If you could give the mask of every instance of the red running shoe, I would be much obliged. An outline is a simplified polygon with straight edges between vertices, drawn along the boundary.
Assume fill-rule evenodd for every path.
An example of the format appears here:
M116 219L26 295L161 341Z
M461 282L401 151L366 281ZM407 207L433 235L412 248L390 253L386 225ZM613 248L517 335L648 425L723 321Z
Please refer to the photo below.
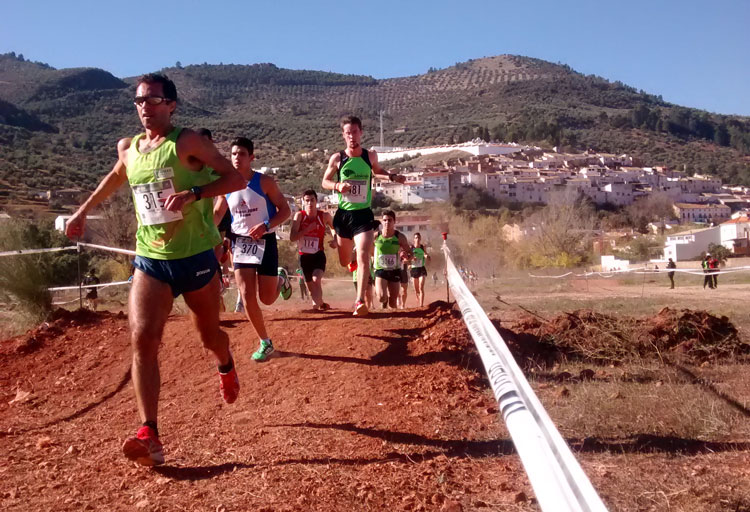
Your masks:
M232 370L225 374L219 372L220 382L220 392L223 399L227 404L231 404L235 402L239 394L240 386L235 367Z
M368 313L368 309L366 305L363 301L358 300L355 304L354 312L353 315L356 316L366 316Z
M163 446L153 429L147 426L142 426L138 431L136 436L128 438L124 443L122 449L124 455L130 460L134 461L143 466L152 466L164 464Z
M358 267L358 263L355 261L353 261L348 264L348 268L347 266L349 272L354 272Z

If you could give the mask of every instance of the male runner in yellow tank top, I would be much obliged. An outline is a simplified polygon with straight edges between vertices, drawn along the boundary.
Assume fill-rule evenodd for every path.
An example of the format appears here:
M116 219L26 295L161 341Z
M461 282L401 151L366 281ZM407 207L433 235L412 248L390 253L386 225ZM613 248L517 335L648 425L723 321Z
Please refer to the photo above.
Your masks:
M171 117L177 107L177 92L173 82L163 75L151 74L138 79L134 104L145 133L118 141L118 162L68 222L65 234L73 240L83 235L87 214L126 182L131 186L138 224L134 278L129 298L129 318L133 356L131 373L142 425L136 435L124 441L123 450L126 457L148 467L164 463L163 448L158 436L157 418L160 383L158 352L163 330L175 297L182 293L204 346L214 354L219 367L220 391L225 402L232 403L238 398L239 386L227 335L219 328L219 278L213 248L219 241L219 234L213 222L211 197L227 193L245 187L245 182L229 161L221 155L213 144L192 130L175 128ZM205 173L200 172L204 165L212 168L220 177L211 183Z

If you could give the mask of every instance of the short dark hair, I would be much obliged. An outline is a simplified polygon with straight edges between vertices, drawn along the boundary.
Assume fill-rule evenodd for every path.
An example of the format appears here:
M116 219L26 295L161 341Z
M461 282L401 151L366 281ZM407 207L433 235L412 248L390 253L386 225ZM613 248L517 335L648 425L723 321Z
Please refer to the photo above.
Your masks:
M254 152L254 145L252 140L248 138L244 137L238 137L230 142L230 147L235 146L243 147L247 149L249 154L252 155Z
M383 210L381 214L383 216L387 216L391 217L395 222L396 219L396 215L394 211L392 210Z
M213 139L212 134L210 130L206 128L201 128L197 130L197 132L200 136L207 137L208 139L213 141Z
M351 116L346 116L341 119L340 124L341 128L343 129L346 124L350 124L357 125L362 131L362 123L360 119L358 117L350 115Z
M421 234L419 232L415 232L413 236L419 236L421 239Z
M317 202L317 193L316 191L312 189L307 189L309 190L305 190L302 195L303 199L306 196L311 196L315 198Z
M178 101L177 92L175 84L166 75L155 73L151 73L140 76L136 84L136 89L141 83L152 84L158 83L162 84L162 88L164 96L167 100Z

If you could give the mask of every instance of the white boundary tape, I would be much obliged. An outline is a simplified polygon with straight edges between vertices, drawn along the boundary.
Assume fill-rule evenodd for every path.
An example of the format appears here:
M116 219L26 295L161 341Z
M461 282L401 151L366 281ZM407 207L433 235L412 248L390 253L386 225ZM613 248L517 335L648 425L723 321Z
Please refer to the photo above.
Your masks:
M625 270L618 270L606 272L599 271L595 272L587 272L576 274L572 272L568 272L563 274L552 276L536 275L529 273L529 277L543 279L560 279L571 276L576 277L582 277L599 276L605 278L609 278L614 277L619 274L655 274L672 272L695 275L702 275L707 274L718 275L750 271L750 266L744 266L742 267L733 267L722 270L713 270L709 272L705 272L701 269L669 269L665 268L653 269L649 269L645 267L641 267Z
M67 246L65 247L51 248L33 249L19 250L0 252L0 257L7 256L22 255L42 253L77 250L77 246Z
M78 290L79 288L83 289L90 288L100 288L130 284L130 281L122 281L118 282L114 282L99 284L90 285L74 286L66 286L60 287L48 288L49 291Z
M506 424L538 500L541 509L546 512L607 511L604 504L528 383L507 346L461 278L450 257L450 249L444 243L443 248L446 258L447 272L451 290L455 297L469 331L477 347Z
M122 249L109 247L95 244L79 242L78 245L85 247L88 247L96 249L100 249L112 252L135 256L137 252L130 250Z

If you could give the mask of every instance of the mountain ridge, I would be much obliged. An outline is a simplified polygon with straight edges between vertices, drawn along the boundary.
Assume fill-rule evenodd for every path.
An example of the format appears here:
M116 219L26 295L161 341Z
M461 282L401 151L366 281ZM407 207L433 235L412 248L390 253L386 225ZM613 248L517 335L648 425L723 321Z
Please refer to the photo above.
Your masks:
M475 59L419 75L382 79L367 76L310 70L289 70L267 63L247 65L225 64L199 64L161 69L176 83L181 101L175 123L191 127L209 127L222 150L234 135L251 136L257 143L260 164L282 167L277 178L290 193L319 181L322 162L305 160L299 154L315 148L335 150L341 145L337 121L341 115L353 113L364 118L367 145L377 145L378 112L383 111L387 145L414 146L459 142L476 137L574 149L592 148L615 153L630 152L652 165L684 166L696 172L713 172L730 182L750 184L750 117L714 114L665 102L662 98L604 78L578 73L568 66L522 56L500 55ZM132 104L134 77L118 78L106 71L93 68L57 69L23 60L0 54L0 98L59 132L42 136L42 132L0 122L0 141L9 141L14 151L0 157L0 179L16 184L21 189L39 186L33 178L33 166L44 166L50 186L82 186L90 189L110 167L117 139L137 133L140 128Z

